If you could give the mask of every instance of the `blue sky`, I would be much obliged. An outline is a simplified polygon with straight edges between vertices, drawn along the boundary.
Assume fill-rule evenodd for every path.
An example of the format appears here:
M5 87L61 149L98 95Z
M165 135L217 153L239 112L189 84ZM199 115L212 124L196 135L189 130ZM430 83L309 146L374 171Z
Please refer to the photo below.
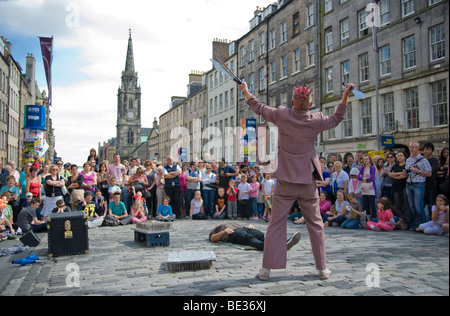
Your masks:
M97 148L99 143L115 137L117 93L126 57L129 27L133 30L135 65L142 91L143 127L151 127L154 118L168 111L171 96L186 95L188 76L191 70L209 71L211 67L212 42L214 38L236 40L249 31L249 23L257 6L263 7L273 2L266 0L176 0L172 1L114 0L0 0L0 34L9 39L13 46L13 55L25 72L25 61L27 53L32 53L36 60L36 79L41 90L47 89L38 36L54 36L53 71L53 105L51 113L55 130L57 154L66 161L82 164L88 155L90 148Z

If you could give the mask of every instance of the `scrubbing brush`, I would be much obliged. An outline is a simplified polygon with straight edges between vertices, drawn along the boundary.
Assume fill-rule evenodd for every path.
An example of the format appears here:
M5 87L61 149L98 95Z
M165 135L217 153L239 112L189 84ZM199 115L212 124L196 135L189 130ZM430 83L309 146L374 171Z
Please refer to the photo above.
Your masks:
M146 231L153 232L172 231L173 229L173 223L171 222L138 222L135 227Z
M167 262L168 266L168 270L174 272L196 270L201 270L210 269L212 266L212 262L217 260L214 252L210 251L193 251L191 252L182 252L170 253Z

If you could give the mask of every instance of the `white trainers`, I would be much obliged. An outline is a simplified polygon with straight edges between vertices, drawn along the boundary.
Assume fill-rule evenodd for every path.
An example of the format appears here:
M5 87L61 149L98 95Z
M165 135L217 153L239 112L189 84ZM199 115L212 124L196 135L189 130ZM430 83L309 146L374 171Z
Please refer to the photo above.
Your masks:
M324 280L329 279L332 273L329 269L325 268L327 269L322 270L318 270L319 272L319 278L320 280Z
M266 281L269 280L270 269L262 268L261 268L259 272L256 276L256 278L262 281Z

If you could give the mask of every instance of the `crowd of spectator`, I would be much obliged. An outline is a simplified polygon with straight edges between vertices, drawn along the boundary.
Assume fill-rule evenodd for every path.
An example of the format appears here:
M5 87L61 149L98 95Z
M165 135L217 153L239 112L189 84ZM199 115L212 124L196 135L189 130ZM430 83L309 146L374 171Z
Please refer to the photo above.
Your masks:
M113 162L100 162L93 148L80 172L77 165L58 161L54 164L47 160L42 166L38 161L26 164L21 172L17 171L12 161L4 168L0 164L1 197L9 202L1 211L0 228L2 239L32 230L39 231L46 229L46 219L53 213L77 210L84 211L91 227L123 225L149 220L172 221L179 219L197 220L218 219L245 219L271 221L271 202L277 182L270 173L262 174L258 165L238 164L234 165L224 162L196 160L189 163L175 162L171 156L161 159L158 155L142 163L138 158L122 162L119 154L114 155ZM409 151L384 151L384 155L372 156L362 151L345 154L343 158L333 154L320 158L323 180L316 182L320 203L320 211L325 225L350 229L360 228L378 231L390 231L396 229L419 231L427 234L448 235L449 167L449 149L445 148L435 157L435 148L431 142L421 146L416 142L410 142ZM289 219L298 224L305 223L297 202L293 204Z

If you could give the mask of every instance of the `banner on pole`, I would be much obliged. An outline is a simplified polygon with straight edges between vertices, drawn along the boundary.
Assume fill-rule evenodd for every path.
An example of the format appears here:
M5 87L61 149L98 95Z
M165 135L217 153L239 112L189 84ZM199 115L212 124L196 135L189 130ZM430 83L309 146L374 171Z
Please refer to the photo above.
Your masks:
M52 74L51 67L52 69L53 47L53 37L47 38L49 37L39 37L40 41L41 50L43 58L45 72L46 74L47 83L49 91L48 98L49 96L49 106L53 105L52 104Z

